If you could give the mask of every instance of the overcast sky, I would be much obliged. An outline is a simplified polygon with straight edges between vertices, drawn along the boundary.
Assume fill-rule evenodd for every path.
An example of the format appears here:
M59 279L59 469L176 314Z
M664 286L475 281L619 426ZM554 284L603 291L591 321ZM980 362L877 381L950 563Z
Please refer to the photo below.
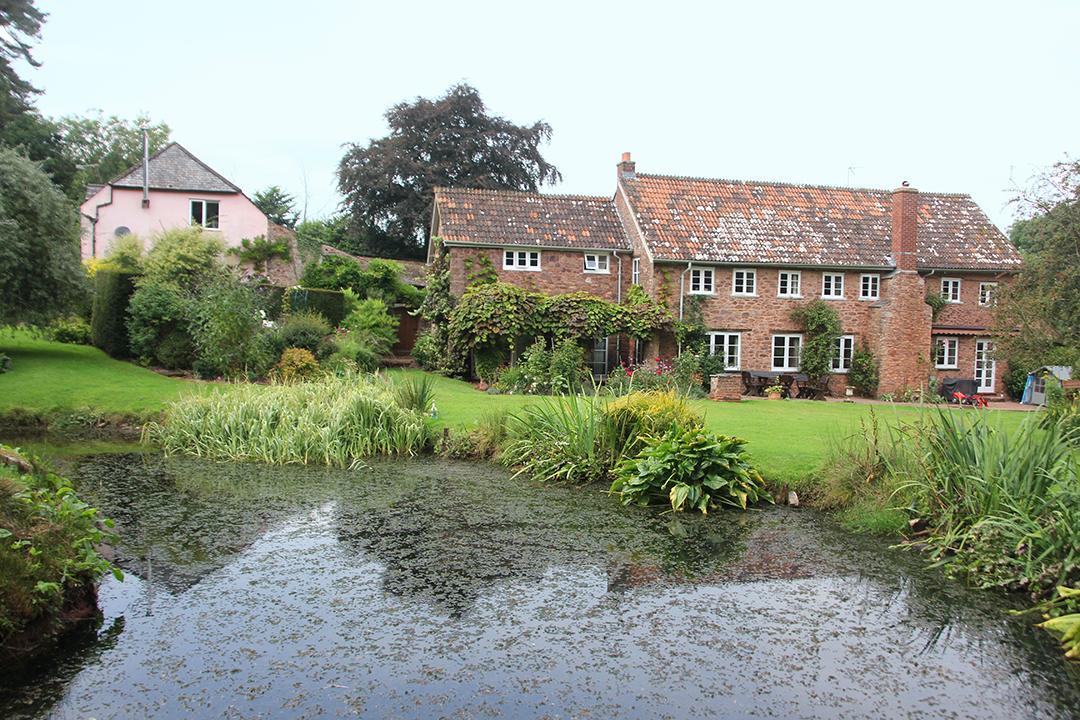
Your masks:
M334 172L345 142L364 143L387 132L382 113L392 104L419 96L436 97L457 81L475 85L491 111L524 125L543 118L555 131L544 155L562 171L564 181L552 191L607 195L614 191L615 165L621 151L632 151L640 172L890 188L906 179L922 190L969 192L1003 230L1014 216L1007 204L1016 184L1065 155L1080 156L1080 2L900 2L616 2L474 3L464 2L259 2L110 0L103 2L38 2L49 14L36 55L43 67L23 74L45 92L38 105L47 114L83 113L92 108L131 118L141 110L170 125L175 139L249 193L277 183L296 195L312 217L328 215L338 206Z

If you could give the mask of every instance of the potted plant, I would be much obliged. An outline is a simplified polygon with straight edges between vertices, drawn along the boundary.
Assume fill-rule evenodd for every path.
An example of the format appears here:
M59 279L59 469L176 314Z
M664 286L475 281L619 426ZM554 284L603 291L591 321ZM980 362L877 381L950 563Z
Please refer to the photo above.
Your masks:
M776 383L769 386L764 389L768 399L773 400L779 400L784 389L783 385Z

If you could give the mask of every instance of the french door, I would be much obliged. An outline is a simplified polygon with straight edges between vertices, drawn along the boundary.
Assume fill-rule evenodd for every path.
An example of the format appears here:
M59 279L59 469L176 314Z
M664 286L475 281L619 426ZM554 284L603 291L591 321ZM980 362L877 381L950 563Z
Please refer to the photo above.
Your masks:
M992 356L993 350L993 342L988 339L976 339L974 375L977 386L977 392L993 392L995 381L995 361Z

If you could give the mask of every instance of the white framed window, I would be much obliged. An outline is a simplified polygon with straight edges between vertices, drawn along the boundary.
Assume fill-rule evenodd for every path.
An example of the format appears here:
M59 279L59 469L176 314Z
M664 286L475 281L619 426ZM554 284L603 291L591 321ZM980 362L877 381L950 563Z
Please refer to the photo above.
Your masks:
M842 299L844 296L844 275L841 273L823 273L822 280L822 298Z
M961 302L961 280L958 278L942 278L941 283L941 295L947 303L957 304Z
M979 287L979 296L978 305L985 307L993 306L995 303L995 296L997 289L998 282L980 282Z
M935 344L935 367L939 369L958 369L958 338L954 337L937 337Z
M632 284L640 285L640 258L636 257L632 259L631 280Z
M772 335L772 371L797 371L800 364L801 344L802 336L797 334Z
M504 257L503 268L507 270L524 271L540 271L541 267L541 252L533 250L504 249Z
M714 294L714 271L710 268L692 268L690 274L690 294Z
M719 355L724 359L724 370L738 370L740 366L740 352L741 348L740 333L719 331L720 332L709 332L709 355Z
M801 298L801 271L780 271L778 275L778 285L777 296L789 298Z
M756 270L752 269L733 269L732 295L741 296L756 296Z
M854 347L855 339L853 335L844 335L838 337L834 348L834 354L831 363L831 371L837 373L846 373L850 370Z
M880 274L862 274L860 277L860 289L859 300L878 300L880 296Z
M219 229L220 209L219 202L197 199L192 199L190 202L191 224L200 226L207 229Z
M584 272L588 273L605 274L609 274L609 256L605 254L596 254L586 253L584 256Z

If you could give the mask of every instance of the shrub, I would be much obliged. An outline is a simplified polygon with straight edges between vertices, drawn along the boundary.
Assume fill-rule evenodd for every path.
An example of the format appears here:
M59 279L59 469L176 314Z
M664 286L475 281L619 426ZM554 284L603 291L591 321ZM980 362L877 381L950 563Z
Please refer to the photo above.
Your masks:
M129 303L135 288L135 274L111 269L100 268L94 277L95 289L92 312L91 335L94 345L113 357L122 358L130 355L130 348L126 322Z
M379 356L386 356L397 340L398 319L389 313L385 303L376 299L369 299L359 302L342 324L349 334L372 349Z
M254 460L276 464L311 463L348 467L363 458L379 455L415 454L427 446L428 428L421 414L399 407L388 384L368 375L323 378L316 382L264 386L240 384L224 392L189 397L168 406L160 423L150 423L144 427L144 440L158 444L167 453L180 453L226 460Z
M53 341L64 343L87 345L91 344L91 328L89 323L81 317L71 316L66 318L59 318L52 321L47 328L47 335Z
M567 339L562 342L551 355L549 372L550 386L551 392L555 394L569 394L578 392L589 380L590 374L584 363L584 350L575 340Z
M422 369L433 372L438 370L442 353L439 345L436 339L433 335L432 331L426 330L418 335L411 352L413 358L415 359Z
M267 273L274 259L291 260L291 252L287 239L270 240L261 235L254 238L245 238L241 240L241 245L228 248L226 254L237 257L240 262L250 263L254 271L258 273Z
M289 288L285 295L284 306L289 314L300 312L310 312L322 315L332 328L340 325L345 315L345 295L339 291L299 287Z
M1015 364L1010 364L1002 379L1005 390L1010 399L1017 401L1021 400L1026 384L1029 371L1026 366Z
M274 360L269 345L263 338L262 301L254 290L230 276L225 276L201 288L195 301L190 325L197 357L195 365L200 374L214 376L246 377L250 375L262 376Z
M108 268L122 272L137 273L141 271L144 259L144 246L142 240L134 234L129 234L115 239L105 256Z
M360 372L360 368L355 360L347 354L339 351L330 355L323 364L324 368L328 371L336 375L341 376Z
M435 451L441 456L453 459L486 459L498 457L507 436L506 427L507 413L505 409L501 409L483 413L474 426L455 431L446 427L436 443Z
M166 334L159 341L152 360L161 367L174 370L189 369L194 365L196 354L194 341L185 329L178 328Z
M222 241L216 236L197 227L168 229L155 237L153 245L142 264L143 274L138 286L168 284L174 287L190 289L201 283L211 276L221 271L222 267L219 258L224 248Z
M682 428L675 426L663 435L650 440L636 457L623 461L617 468L615 481L611 484L611 492L619 495L624 505L636 504L643 506L666 502L675 513L688 509L703 512L724 505L746 509L749 504L768 498L761 475L751 466L742 439L712 434L699 427Z
M337 353L351 360L358 371L373 372L380 366L382 356L360 338L353 335L347 331L339 331L334 341L337 348Z
M274 377L285 383L310 380L322 376L322 371L316 358L308 349L291 347L284 350L279 361L274 368Z
M872 397L876 395L879 383L879 370L877 360L865 346L859 345L853 352L848 378L851 385L860 396L867 397Z
M190 368L194 355L188 324L192 311L192 302L190 294L170 283L144 283L140 282L140 286L131 297L126 325L132 354L145 364L150 364L156 361L164 367L172 369ZM182 354L175 351L182 346L192 346L192 352ZM161 345L170 342L170 350L162 351Z
M806 332L800 354L800 371L808 376L812 382L818 382L830 375L837 340L842 330L838 312L826 302L821 300L814 300L796 309L791 313L792 320L800 324Z
M321 343L331 333L331 327L327 321L321 314L305 311L300 311L288 315L281 320L271 339L272 347L279 353L288 348L303 348L316 355L328 348Z
M98 553L98 547L111 540L112 521L101 517L96 510L79 499L68 481L21 457L12 449L0 446L6 464L0 464L0 621L0 641L8 650L14 646L13 636L36 621L58 619L66 603L80 603L93 596L94 580L110 570L120 578L120 573ZM61 623L53 622L45 626L52 630L61 627Z

